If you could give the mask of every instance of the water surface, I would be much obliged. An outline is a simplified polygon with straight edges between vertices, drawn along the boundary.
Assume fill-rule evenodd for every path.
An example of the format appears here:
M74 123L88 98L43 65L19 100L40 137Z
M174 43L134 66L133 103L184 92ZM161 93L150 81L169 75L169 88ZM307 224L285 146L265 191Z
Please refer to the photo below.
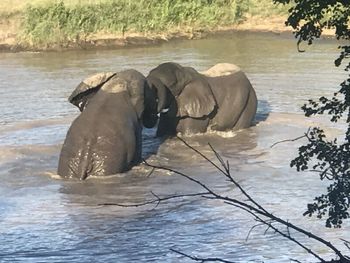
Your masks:
M200 187L175 174L163 171L155 171L150 175L151 169L144 165L139 165L126 174L104 179L90 179L84 182L61 180L51 175L56 172L59 151L70 123L79 114L78 110L67 102L67 98L78 83L89 74L104 71L117 71L133 67L145 74L162 62L175 61L202 71L219 62L236 63L246 72L256 91L259 101L256 125L243 131L185 137L188 142L213 159L208 142L229 162L234 176L259 202L276 214L309 230L345 249L339 238L350 238L349 223L345 223L342 230L324 229L324 222L301 216L308 202L325 190L325 184L319 182L317 174L297 173L288 166L302 141L284 143L271 148L274 142L301 136L312 124L330 128L328 133L336 135L341 133L338 127L332 127L325 117L306 119L299 108L307 99L332 94L345 76L342 71L334 68L333 61L337 54L337 43L330 40L320 41L305 53L297 53L295 39L285 36L262 34L237 33L227 36L195 41L177 41L158 46L92 51L73 51L58 53L0 53L0 196L0 262L192 262L170 251L170 247L199 257L221 257L237 262L288 262L292 259L308 262L316 261L303 250L290 242L262 227L255 228L247 241L247 235L256 222L244 212L217 201L195 198L167 201L156 207L126 208L97 205L105 202L126 203L142 202L154 198L150 192L162 196L203 191ZM222 194L237 196L235 188L214 168L176 139L170 139L162 142L154 137L155 129L144 130L144 156L150 163L170 167L195 177ZM295 235L325 258L331 255L326 249L304 237Z

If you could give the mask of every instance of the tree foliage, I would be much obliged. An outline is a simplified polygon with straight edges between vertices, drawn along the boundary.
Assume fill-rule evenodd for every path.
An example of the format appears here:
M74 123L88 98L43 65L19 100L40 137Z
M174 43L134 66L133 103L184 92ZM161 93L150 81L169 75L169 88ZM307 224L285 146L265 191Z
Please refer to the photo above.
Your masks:
M298 171L316 171L319 175L321 180L329 180L330 183L327 189L327 193L321 195L315 198L313 203L307 205L307 211L303 214L311 216L315 214L319 219L327 215L326 224L327 227L340 227L344 219L349 218L350 194L350 104L350 74L349 77L340 84L339 90L329 97L321 97L316 101L310 100L302 108L306 116L321 114L329 114L331 122L335 123L341 120L346 122L347 128L343 138L338 138L328 139L323 130L318 127L311 128L306 134L308 143L300 147L298 156L291 162L291 166L295 166ZM335 37L345 43L339 47L340 51L340 55L335 61L335 66L344 65L344 70L349 72L350 66L349 58L350 54L350 31L349 27L350 11L350 1L348 0L274 0L275 3L291 4L286 25L293 27L295 36L298 41L298 49L300 43L305 42L311 45L315 39L319 38L325 29L333 29Z

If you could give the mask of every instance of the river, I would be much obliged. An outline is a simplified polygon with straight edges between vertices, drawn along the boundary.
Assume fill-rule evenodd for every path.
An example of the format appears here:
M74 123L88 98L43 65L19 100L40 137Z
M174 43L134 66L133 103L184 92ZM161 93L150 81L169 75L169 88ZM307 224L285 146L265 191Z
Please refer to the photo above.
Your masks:
M236 63L246 72L256 91L259 101L256 125L243 131L185 137L186 141L214 160L208 141L230 165L232 174L253 197L273 213L330 241L345 251L341 238L350 239L349 222L345 222L342 229L326 229L323 221L302 216L308 202L325 191L326 187L314 173L298 173L288 166L303 141L286 142L271 148L272 143L301 136L312 125L326 127L331 135L341 134L339 127L331 125L326 117L305 118L300 108L308 99L331 95L345 77L344 71L334 68L333 61L338 54L337 43L333 40L318 41L304 53L298 53L295 40L289 35L249 33L237 33L208 39L188 41L175 41L157 46L128 48L113 50L98 50L37 53L0 53L0 258L0 262L193 262L169 249L172 248L197 257L217 257L239 262L289 262L293 259L305 262L315 262L314 258L301 248L264 227L255 227L247 238L250 229L257 224L252 217L243 211L218 201L201 198L189 198L166 201L156 207L152 205L135 208L98 205L107 202L128 204L148 201L153 198L152 192L159 196L200 192L202 188L175 174L163 171L153 171L143 163L124 174L102 179L91 178L83 182L60 179L55 175L60 149L71 121L79 114L78 109L68 103L67 98L78 83L90 74L103 71L118 71L132 67L145 74L162 62L171 61L204 70L219 62ZM150 163L169 167L192 176L224 195L240 196L234 186L226 181L220 173L176 138L162 142L154 137L155 129L144 129L143 155ZM327 249L305 237L291 233L323 257L328 258L332 255Z

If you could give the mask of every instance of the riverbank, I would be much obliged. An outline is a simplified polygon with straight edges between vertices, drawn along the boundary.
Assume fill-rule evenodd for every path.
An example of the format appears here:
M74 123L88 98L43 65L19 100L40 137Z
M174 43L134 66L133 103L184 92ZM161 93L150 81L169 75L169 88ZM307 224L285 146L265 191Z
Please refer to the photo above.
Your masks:
M273 5L270 1L247 0L243 1L231 0L224 4L220 1L194 2L188 3L180 0L170 1L142 1L138 3L122 0L106 0L98 2L91 1L83 5L72 0L57 2L50 1L42 2L38 0L31 2L29 6L19 5L15 10L8 5L9 10L5 11L4 5L0 6L0 51L55 51L75 49L113 48L137 45L156 44L176 39L199 39L218 34L229 33L233 31L281 32L292 31L283 24L286 19L286 7Z
M292 28L284 26L285 17L279 16L268 20L256 17L252 17L245 21L236 25L225 26L209 29L193 29L189 27L174 29L167 32L159 33L145 33L127 32L123 34L98 32L90 35L83 39L76 41L71 41L64 43L57 43L42 47L37 47L22 43L18 39L19 21L8 21L0 23L0 52L40 51L58 51L84 49L117 48L132 46L155 45L174 40L185 39L200 39L222 34L228 34L239 31L264 32L269 32L279 34L287 32L292 32Z

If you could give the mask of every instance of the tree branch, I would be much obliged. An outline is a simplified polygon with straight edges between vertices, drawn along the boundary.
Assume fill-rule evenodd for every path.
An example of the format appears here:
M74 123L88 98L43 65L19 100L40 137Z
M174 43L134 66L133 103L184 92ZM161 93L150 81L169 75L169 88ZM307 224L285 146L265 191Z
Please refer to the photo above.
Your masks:
M344 256L332 243L325 240L313 234L312 233L294 225L268 212L260 205L247 193L244 190L239 184L231 175L229 169L224 172L220 169L221 172L227 177L228 177L231 182L239 188L243 195L247 197L251 202L257 206L256 208L243 202L241 202L236 199L231 198L222 196L216 193L213 194L218 200L222 200L238 204L248 209L257 213L267 217L273 220L299 232L321 243L331 249L339 258L345 262L347 262ZM198 153L199 151L195 149L186 142L184 143L191 149ZM208 159L204 154L200 153L203 158L207 160ZM306 133L305 132L304 138L309 133L310 127ZM211 193L214 191L209 189ZM183 138L180 140L184 142ZM205 185L206 189L209 188ZM320 259L317 255L316 258ZM300 244L294 241L295 243ZM209 162L212 163L214 162Z
M248 200L251 204L248 203L229 196L223 196L200 181L182 172L169 168L161 166L153 165L144 160L146 165L155 169L163 170L177 174L202 187L206 191L198 193L190 194L173 195L162 198L152 192L152 194L156 199L136 204L126 204L108 203L100 204L101 206L108 205L114 205L122 207L137 207L152 204L156 204L156 206L163 201L179 198L200 196L214 200L219 200L245 211L254 217L258 222L267 226L272 229L277 233L298 245L322 262L327 262L310 249L290 235L289 229L292 229L308 237L317 241L330 249L339 257L339 261L330 261L335 262L349 263L350 260L345 256L333 245L329 242L299 227L272 214L265 209L252 198L231 175L229 166L215 150L209 143L209 145L222 167L218 166L205 155L190 145L181 138L178 137L184 144L202 157L221 172L228 180L236 186L239 190ZM217 261L218 262L231 262L216 258L200 258L188 255L184 253L172 249L172 251L187 257L193 260L201 262ZM272 223L278 223L286 227L287 233L283 232ZM268 218L270 220L263 219L262 217Z
M305 137L308 138L307 135L307 133L308 135L311 128L310 126L305 134L304 132L304 135L297 137L293 139L288 139L280 141L277 142L271 145L270 148L272 148L278 144L286 142L291 142L299 140Z
M218 258L201 258L194 256L189 255L172 248L170 250L173 252L183 256L190 259L194 261L201 262L216 262L231 263L235 263L232 261L225 260Z
M160 203L168 200L181 198L190 197L194 197L198 196L205 197L205 196L211 194L208 192L204 192L187 194L173 195L165 197L160 197L154 193L152 191L151 194L157 199L153 199L145 202L133 204L129 204L111 203L101 203L97 205L100 206L111 206L126 207L124 208L131 207L139 207L148 205L152 204L156 204L155 207L157 207Z

